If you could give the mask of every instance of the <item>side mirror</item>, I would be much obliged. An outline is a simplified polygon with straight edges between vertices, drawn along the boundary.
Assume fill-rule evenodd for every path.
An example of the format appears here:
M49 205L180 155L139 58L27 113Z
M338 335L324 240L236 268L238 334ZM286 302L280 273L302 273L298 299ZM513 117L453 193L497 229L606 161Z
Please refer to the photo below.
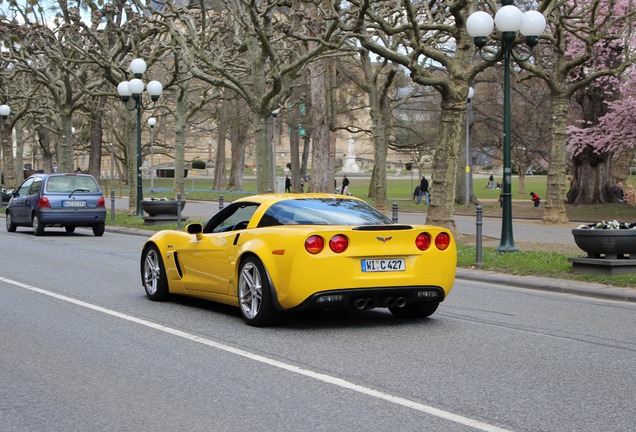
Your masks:
M203 225L199 223L191 223L193 224L188 224L186 227L186 232L188 233L196 236L197 240L201 240L202 237Z

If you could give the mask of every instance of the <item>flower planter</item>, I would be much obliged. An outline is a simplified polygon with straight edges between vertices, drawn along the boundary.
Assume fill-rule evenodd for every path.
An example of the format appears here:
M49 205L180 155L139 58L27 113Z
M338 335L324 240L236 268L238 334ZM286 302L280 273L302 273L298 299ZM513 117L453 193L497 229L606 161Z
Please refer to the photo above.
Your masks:
M151 216L172 216L176 217L178 214L178 200L143 200L141 203L143 211L147 213ZM181 210L182 212L184 207L185 207L186 201L181 201Z
M589 258L600 258L613 259L628 258L636 260L636 229L572 229L572 233L577 246L587 253Z

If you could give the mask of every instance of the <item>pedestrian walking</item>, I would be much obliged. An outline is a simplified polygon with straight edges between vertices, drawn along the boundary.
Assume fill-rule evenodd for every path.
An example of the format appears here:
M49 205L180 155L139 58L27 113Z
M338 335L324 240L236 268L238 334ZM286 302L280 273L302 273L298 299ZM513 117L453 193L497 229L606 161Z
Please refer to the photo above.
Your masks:
M290 193L291 191L291 180L288 175L286 175L285 182L285 191L286 193Z
M417 205L421 202L422 196L425 197L425 202L428 206L430 204L429 185L429 183L425 176L423 175L420 182L418 199L416 201Z
M346 175L344 175L342 182L341 194L344 195L351 195L349 192L349 186L350 182Z

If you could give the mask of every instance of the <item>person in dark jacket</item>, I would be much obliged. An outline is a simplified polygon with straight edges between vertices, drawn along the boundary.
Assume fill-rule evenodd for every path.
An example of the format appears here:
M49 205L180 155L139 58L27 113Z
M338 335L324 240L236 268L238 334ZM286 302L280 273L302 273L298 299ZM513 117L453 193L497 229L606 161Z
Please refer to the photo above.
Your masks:
M426 204L428 205L430 204L429 191L429 183L425 176L422 176L420 183L420 195L424 196Z
M342 182L341 194L344 195L351 195L349 192L348 185L349 187L350 182L346 175L344 175Z
M291 179L288 177L290 176L286 176L285 181L285 191L286 193L290 193L291 191Z

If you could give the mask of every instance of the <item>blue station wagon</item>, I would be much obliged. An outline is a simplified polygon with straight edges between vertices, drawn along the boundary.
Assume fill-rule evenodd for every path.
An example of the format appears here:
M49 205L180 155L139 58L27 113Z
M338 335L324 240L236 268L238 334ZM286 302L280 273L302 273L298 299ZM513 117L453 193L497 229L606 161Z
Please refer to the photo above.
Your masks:
M67 233L73 233L76 227L91 227L95 236L102 236L105 230L106 210L104 197L98 184L93 176L85 174L34 174L26 179L13 194L8 204L6 212L6 227L8 232L15 232L17 227L21 226L32 227L35 235L39 236L43 234L46 227L64 227Z

